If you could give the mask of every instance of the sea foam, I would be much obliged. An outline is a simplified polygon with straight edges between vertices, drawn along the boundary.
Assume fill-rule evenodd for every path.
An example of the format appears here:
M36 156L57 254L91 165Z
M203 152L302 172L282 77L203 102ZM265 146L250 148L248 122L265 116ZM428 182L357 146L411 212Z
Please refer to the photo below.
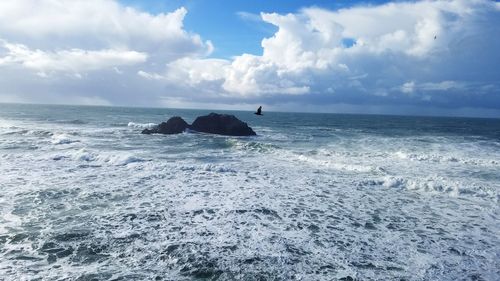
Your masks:
M0 117L9 120L8 127L0 127L0 187L0 276L8 280L38 279L103 280L153 280L167 277L173 280L333 280L446 280L469 279L497 280L499 267L498 206L499 158L498 139L491 135L495 127L478 137L443 131L424 131L429 127L441 128L443 119L427 119L425 128L416 128L414 118L389 117L387 122L365 124L367 116L291 115L276 113L257 118L250 113L238 113L260 135L252 139L200 134L181 134L174 136L144 136L140 131L155 124L126 122L130 120L158 120L158 115L196 117L200 112L143 109L75 107L65 114L64 107L34 108L26 105L28 109L1 108ZM396 122L404 122L411 121L397 129L387 128ZM83 124L50 120L75 120L90 120Z
M141 123L129 122L127 126L133 128L137 128L146 129L146 128L150 129L158 125L154 123Z

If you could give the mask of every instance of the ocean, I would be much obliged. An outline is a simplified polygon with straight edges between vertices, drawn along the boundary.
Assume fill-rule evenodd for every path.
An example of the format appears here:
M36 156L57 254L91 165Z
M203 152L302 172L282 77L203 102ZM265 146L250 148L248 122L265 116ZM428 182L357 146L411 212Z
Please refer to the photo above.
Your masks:
M0 104L0 279L5 280L500 280L500 119L288 113L264 112L264 117L241 111L215 111L235 115L254 129L258 136L236 137L191 133L175 135L142 135L141 130L178 115L190 123L197 117L212 112L207 110L160 109L42 105Z

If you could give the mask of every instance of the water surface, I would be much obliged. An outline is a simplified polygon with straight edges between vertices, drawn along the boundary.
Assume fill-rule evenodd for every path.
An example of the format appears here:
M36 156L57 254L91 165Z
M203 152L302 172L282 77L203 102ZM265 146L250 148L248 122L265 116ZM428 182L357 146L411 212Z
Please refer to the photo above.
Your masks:
M498 204L500 183L500 119L484 119L281 113L266 112L260 117L248 112L229 112L249 124L259 135L254 137L232 137L187 133L176 135L141 135L142 129L177 115L189 122L210 111L188 110L0 104L0 275L7 280L334 280L459 280L463 279L496 280L500 278L500 229Z

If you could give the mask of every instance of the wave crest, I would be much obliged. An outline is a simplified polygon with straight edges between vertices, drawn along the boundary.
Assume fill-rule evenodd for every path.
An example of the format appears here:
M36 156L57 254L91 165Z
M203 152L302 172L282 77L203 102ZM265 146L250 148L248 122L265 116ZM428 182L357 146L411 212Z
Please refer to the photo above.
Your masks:
M158 125L154 123L141 123L129 122L127 125L128 127L144 129L150 129Z
M70 152L68 155L55 155L52 159L56 160L67 159L71 159L75 161L92 162L103 165L104 164L116 166L124 166L132 163L141 162L147 161L147 160L128 153L119 155L100 152L100 153L83 148L78 150Z

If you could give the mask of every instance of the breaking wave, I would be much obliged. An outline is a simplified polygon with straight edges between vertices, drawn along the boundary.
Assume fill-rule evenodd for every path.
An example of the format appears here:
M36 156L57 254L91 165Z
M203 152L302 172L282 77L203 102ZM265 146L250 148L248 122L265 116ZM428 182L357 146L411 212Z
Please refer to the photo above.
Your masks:
M156 126L158 124L152 123L138 123L130 122L126 125L129 127L135 128L146 129L146 128L150 129Z

